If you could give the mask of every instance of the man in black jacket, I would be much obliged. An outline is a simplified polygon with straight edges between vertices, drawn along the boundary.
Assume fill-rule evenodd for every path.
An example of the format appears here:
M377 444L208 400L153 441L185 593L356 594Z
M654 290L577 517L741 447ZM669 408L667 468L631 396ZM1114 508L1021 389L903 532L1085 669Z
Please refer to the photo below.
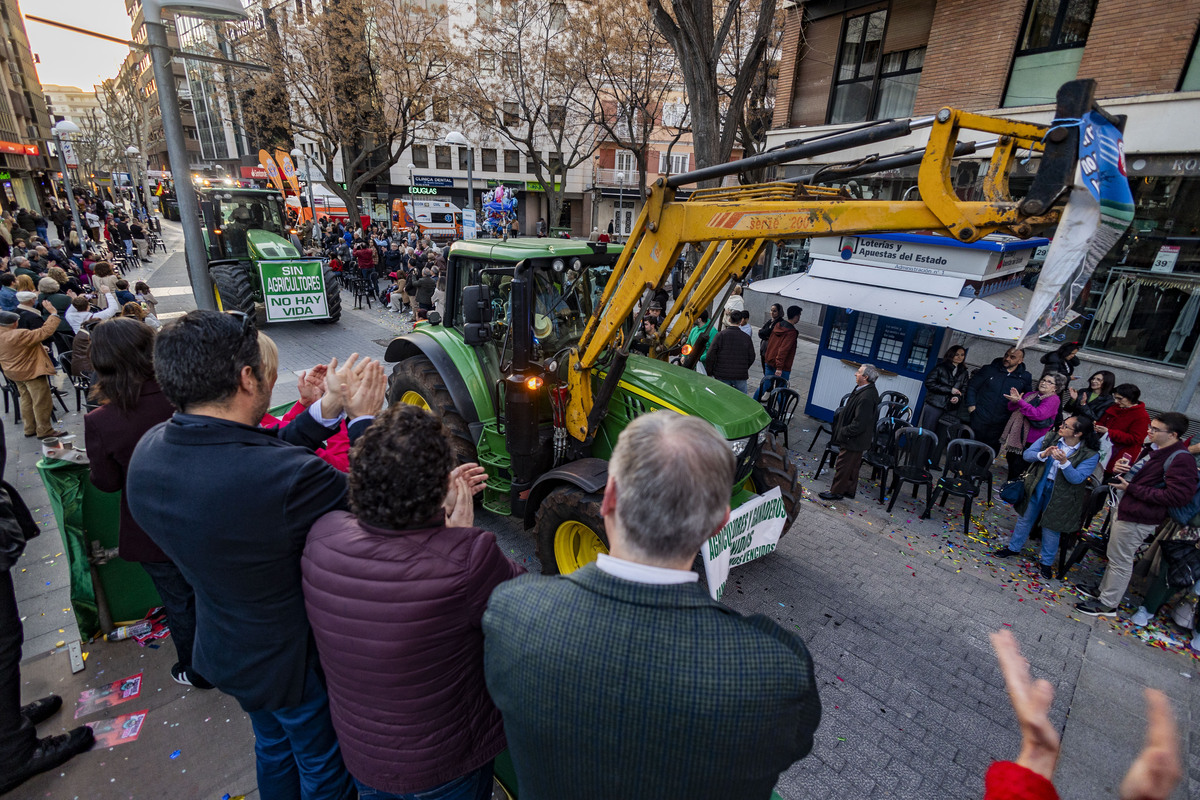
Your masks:
M352 443L382 407L387 382L380 364L368 360L355 365L356 355L340 370L335 359L326 369L324 396L280 432L257 427L269 405L275 377L266 373L252 318L195 310L157 334L154 358L158 382L179 413L147 432L135 450L129 469L127 495L132 516L178 567L195 590L197 628L193 659L195 669L247 710L255 733L259 788L263 796L342 800L354 792L332 729L327 696L303 602L299 564L308 531L322 514L346 507L346 477L312 452L339 429L343 417L350 416L349 435Z
M1030 391L1033 383L1031 375L1023 363L1024 351L1012 346L1006 352L1004 356L977 370L969 382L967 392L967 408L971 415L970 424L976 440L986 443L997 451L1000 437L1010 415L1006 396L1014 387L1022 394Z
M744 393L748 393L748 384L749 370L755 360L754 341L737 325L741 320L741 312L730 311L731 321L714 339L705 356L704 363L710 376Z
M846 404L835 416L831 439L832 443L840 446L841 450L836 460L833 480L829 491L819 493L821 499L832 501L855 497L863 454L870 446L874 433L879 395L875 385L879 372L874 366L863 364L855 374L856 386Z

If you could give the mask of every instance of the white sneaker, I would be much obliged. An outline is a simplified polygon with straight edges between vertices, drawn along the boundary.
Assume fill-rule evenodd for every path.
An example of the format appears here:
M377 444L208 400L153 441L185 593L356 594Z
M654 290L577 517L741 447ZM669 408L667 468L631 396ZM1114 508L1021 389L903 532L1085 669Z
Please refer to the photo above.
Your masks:
M1194 652L1200 653L1200 631L1197 631L1194 636L1190 643L1190 647Z
M1144 627L1152 620L1153 616L1143 607L1139 606L1134 615L1130 618L1130 622L1137 627Z

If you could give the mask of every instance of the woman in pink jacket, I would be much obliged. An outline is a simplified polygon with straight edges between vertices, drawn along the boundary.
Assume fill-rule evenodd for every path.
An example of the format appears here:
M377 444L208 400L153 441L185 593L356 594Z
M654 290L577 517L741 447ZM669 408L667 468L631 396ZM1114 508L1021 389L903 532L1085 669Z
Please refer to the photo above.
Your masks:
M1001 437L1001 443L1008 465L1008 481L1021 479L1029 464L1023 458L1024 450L1054 427L1061 403L1060 395L1067 383L1067 377L1059 373L1047 373L1041 378L1034 391L1022 395L1015 387L1006 395L1008 410L1012 413Z

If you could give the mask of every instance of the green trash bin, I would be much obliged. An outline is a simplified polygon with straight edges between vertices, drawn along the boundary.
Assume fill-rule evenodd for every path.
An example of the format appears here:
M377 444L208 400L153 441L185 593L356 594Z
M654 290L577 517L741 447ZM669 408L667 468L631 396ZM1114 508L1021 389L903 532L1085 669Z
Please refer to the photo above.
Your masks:
M118 547L120 508L120 493L103 493L91 483L88 465L43 458L36 464L48 494L70 566L72 606L81 637L86 640L102 632L88 554L96 541L105 550ZM140 565L114 556L105 563L97 566L95 572L101 582L112 620L119 622L142 619L150 608L161 605L161 601L149 577Z

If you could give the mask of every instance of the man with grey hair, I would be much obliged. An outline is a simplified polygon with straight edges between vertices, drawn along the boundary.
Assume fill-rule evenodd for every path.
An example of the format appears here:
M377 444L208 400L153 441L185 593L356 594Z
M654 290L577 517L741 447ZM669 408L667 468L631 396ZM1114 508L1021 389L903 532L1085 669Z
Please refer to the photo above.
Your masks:
M810 655L800 639L764 616L745 617L709 598L691 567L701 546L727 524L735 463L727 442L704 420L658 410L638 418L621 433L613 453L600 509L611 552L567 576L522 576L495 588L483 619L485 671L489 692L502 714L523 800L600 800L651 797L663 800L767 800L781 772L810 752L821 712Z
M840 446L840 452L835 462L834 477L829 491L819 493L820 498L830 502L855 497L857 489L863 454L870 446L874 433L879 397L875 384L879 376L878 368L864 363L855 373L856 385L846 403L834 416L831 443Z

